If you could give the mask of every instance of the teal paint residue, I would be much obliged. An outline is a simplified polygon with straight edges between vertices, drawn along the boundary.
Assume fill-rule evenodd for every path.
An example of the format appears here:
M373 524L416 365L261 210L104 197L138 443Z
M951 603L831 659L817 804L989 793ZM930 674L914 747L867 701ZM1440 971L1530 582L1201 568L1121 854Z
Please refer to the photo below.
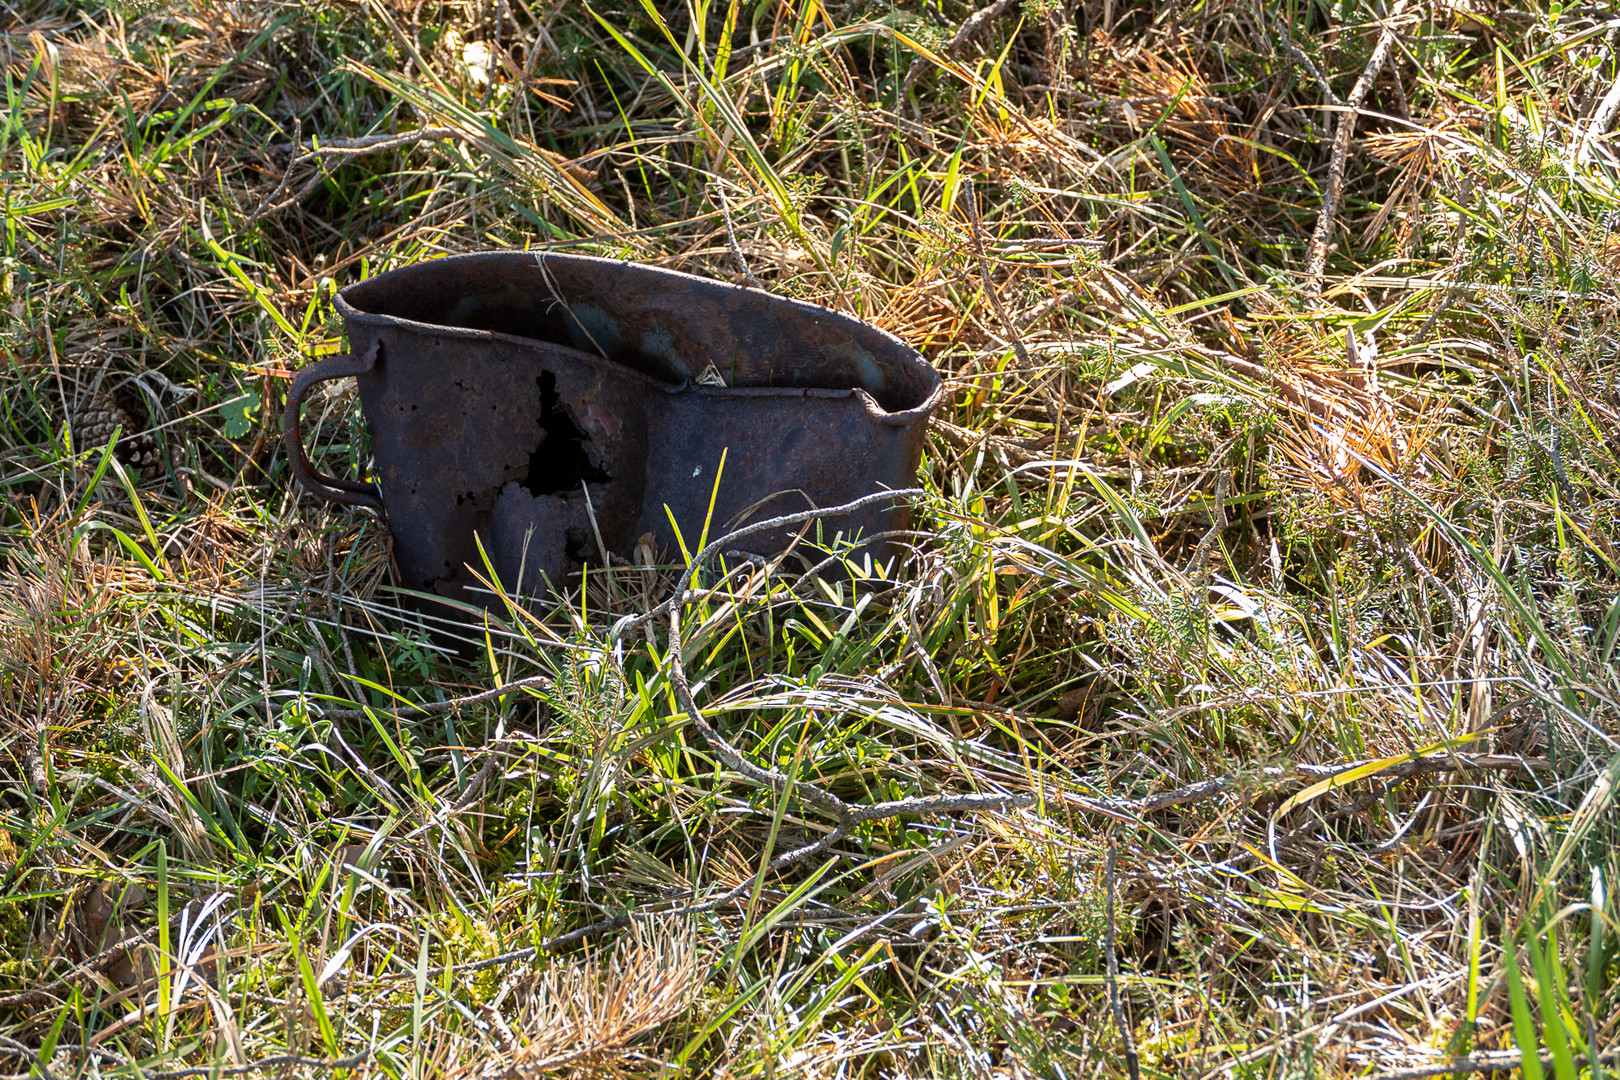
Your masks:
M668 330L658 323L642 335L640 346L642 354L661 360L668 365L671 371L680 378L690 378L692 373L687 364L677 355L674 339Z
M439 321L446 325L471 328L494 329L504 332L523 332L510 325L518 315L526 315L533 310L534 298L530 293L514 284L508 283L497 292L465 295Z
M468 326L472 321L473 315L484 307L479 299L469 296L463 298L438 321L446 325L454 327L461 327Z
M875 396L886 389L888 380L886 375L869 352L853 343L839 345L823 346L822 353L828 360L851 371L856 377L854 385Z
M571 344L579 350L594 354L604 354L609 358L618 358L625 350L624 336L617 319L605 311L590 304L573 303L568 306L568 328Z

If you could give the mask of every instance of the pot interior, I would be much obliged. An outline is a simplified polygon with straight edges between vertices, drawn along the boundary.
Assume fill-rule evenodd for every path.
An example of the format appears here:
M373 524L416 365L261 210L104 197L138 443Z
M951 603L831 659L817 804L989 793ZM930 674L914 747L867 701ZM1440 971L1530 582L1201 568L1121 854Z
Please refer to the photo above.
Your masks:
M611 361L660 382L761 389L865 390L887 413L902 413L931 405L940 385L938 374L912 348L882 330L826 308L668 270L587 256L511 252L453 257L416 264L344 289L341 296L364 323L403 320L432 327L492 332L570 348Z

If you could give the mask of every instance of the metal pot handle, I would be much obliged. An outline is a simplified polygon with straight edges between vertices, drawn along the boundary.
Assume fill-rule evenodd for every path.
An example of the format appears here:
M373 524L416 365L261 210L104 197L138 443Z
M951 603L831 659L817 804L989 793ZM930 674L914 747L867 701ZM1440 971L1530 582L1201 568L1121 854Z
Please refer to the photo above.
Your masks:
M300 370L287 391L284 419L284 442L294 476L311 492L327 500L367 507L381 512L383 506L377 486L373 483L350 481L318 472L309 464L302 441L300 412L305 394L315 383L362 374L371 370L376 360L378 346L375 340L363 355L340 354L323 359Z

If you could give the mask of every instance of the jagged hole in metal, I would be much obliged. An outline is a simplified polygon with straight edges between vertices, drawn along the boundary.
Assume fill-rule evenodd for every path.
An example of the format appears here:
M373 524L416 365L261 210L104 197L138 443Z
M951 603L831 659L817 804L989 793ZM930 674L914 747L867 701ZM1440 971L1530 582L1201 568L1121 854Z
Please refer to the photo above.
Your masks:
M559 399L555 375L547 370L537 378L541 393L541 414L539 423L543 433L541 440L530 456L528 473L522 485L532 495L552 495L569 496L579 493L580 482L605 483L611 480L609 473L592 462L588 448L589 436L574 420Z

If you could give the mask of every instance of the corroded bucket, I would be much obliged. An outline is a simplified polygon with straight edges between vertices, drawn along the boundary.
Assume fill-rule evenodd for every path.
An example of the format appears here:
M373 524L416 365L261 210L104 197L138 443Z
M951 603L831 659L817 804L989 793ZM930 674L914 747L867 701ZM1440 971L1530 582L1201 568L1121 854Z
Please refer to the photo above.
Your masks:
M352 352L318 361L300 372L288 392L284 439L295 477L322 498L386 510L405 587L491 608L497 603L477 580L479 538L504 588L530 594L570 583L585 562L601 565L600 549L628 559L646 535L663 558L694 548L707 520L711 538L736 525L914 484L928 417L941 398L941 378L916 351L885 331L823 307L654 267L570 254L502 252L444 258L396 270L341 290L335 302L346 323ZM300 433L300 403L314 383L353 375L371 435L377 483L358 483L321 474L308 465ZM822 536L862 537L907 527L910 511L899 501L822 523ZM766 556L785 549L792 533L750 535L739 547Z

